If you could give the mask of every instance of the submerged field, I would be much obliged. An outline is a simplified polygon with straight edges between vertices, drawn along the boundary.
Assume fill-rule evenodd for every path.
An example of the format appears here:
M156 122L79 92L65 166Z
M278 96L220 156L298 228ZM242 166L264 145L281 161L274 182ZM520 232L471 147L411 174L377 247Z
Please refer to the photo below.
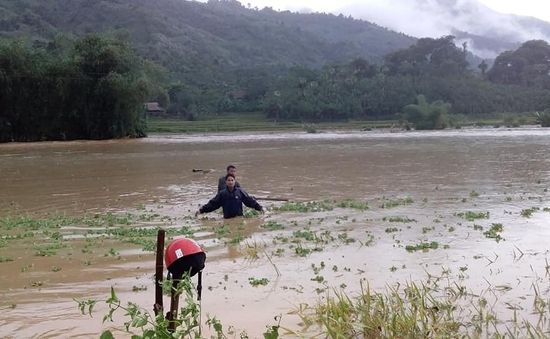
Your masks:
M14 145L0 149L4 179L1 195L0 284L0 337L98 336L105 329L112 328L117 336L125 337L123 312L103 325L106 304L99 302L93 316L81 315L74 299L105 299L113 286L123 303L134 302L152 313L155 236L158 228L165 228L171 238L184 235L197 240L208 251L203 283L202 323L214 315L233 336L262 337L267 325L276 325L280 316L279 334L286 336L375 337L379 336L476 337L545 337L549 335L550 276L546 240L550 234L550 168L546 154L550 146L550 136L536 129L516 133L491 131L487 133L472 132L346 135L289 136L233 135L153 139L132 142L51 144L34 147ZM217 212L196 220L193 212L213 195L220 167L234 161L239 168L238 179L253 195L288 198L290 202L263 201L269 212L226 221ZM29 162L51 170L42 175L24 165ZM216 333L203 323L204 336ZM209 171L193 172L194 167Z
M187 120L170 117L148 117L148 133L194 133L217 132L262 131L275 131L298 130L306 131L310 133L316 133L323 130L344 130L401 129L398 117L388 119L356 120L352 119L344 121L323 122L309 123L297 121L277 121L266 117L264 113L256 112L248 113L226 113L219 115L204 116L196 120ZM520 114L502 114L492 114L472 116L460 115L451 115L450 120L453 128L480 126L501 127L518 127L522 125L537 125L537 119L535 115L530 113Z

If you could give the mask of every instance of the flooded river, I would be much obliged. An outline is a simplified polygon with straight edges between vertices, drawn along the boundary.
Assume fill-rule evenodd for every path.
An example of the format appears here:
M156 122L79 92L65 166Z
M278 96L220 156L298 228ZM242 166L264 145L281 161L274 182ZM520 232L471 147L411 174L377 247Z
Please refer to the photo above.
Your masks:
M138 216L128 227L148 225L167 227L189 227L207 251L202 308L204 321L207 314L214 315L223 322L256 337L282 313L284 326L298 328L299 318L286 313L302 303L315 303L328 289L341 287L351 294L358 291L362 280L380 292L395 283L424 280L426 276L445 274L480 295L490 286L500 286L498 298L505 306L495 306L500 313L523 309L527 318L531 312L530 298L535 284L548 299L550 287L547 240L550 236L550 130L538 128L520 129L482 129L433 132L374 132L276 133L195 135L158 135L139 140L55 142L0 145L0 214L4 218L24 215L30 218L74 217L108 213L131 213ZM122 328L122 316L114 323L102 323L104 305L93 318L80 314L73 299L104 298L112 285L119 291L122 300L136 302L150 311L153 301L154 254L132 243L103 238L90 248L86 226L65 223L58 229L64 244L54 255L37 255L37 240L16 238L14 226L0 242L0 316L0 337L98 337L104 328ZM330 201L335 207L318 212L281 211L282 202L260 201L269 211L260 217L224 221L218 212L196 220L193 212L215 194L217 181L229 163L238 166L237 179L249 193L259 197L275 197L295 202ZM303 255L280 239L290 238L297 229L322 234L330 231L334 239ZM367 210L337 205L346 199L369 204ZM436 242L438 247L423 251L413 249L417 244ZM496 224L502 224L499 240L487 233ZM267 277L268 285L253 286L249 280ZM283 226L275 230L261 226L269 222ZM258 257L249 254L251 248L261 253ZM468 212L478 216L469 220Z

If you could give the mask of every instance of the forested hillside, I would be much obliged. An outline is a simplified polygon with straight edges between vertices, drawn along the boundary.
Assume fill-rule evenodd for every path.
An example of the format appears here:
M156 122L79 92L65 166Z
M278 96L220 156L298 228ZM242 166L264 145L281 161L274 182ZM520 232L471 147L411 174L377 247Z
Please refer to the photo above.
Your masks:
M178 77L189 78L196 82L209 82L217 78L218 72L245 68L300 65L310 67L317 67L331 63L348 62L357 57L365 58L370 61L380 61L386 53L414 44L414 39L367 22L344 17L324 14L299 14L288 12L278 12L268 9L257 10L246 8L234 0L214 0L207 3L179 0L104 0L100 1L78 0L19 0L0 2L0 35L4 36L51 40L59 34L69 34L80 36L91 33L107 33L128 37L141 55L166 67Z
M486 61L473 63L466 43L458 47L453 36L414 39L367 22L344 17L324 14L302 14L245 8L234 0L211 0L207 3L178 0L118 0L102 1L21 0L1 2L0 7L0 112L0 140L20 140L102 138L143 135L143 101L158 101L170 115L191 119L228 112L264 112L266 117L274 120L313 121L329 121L353 119L398 119L418 128L444 128L451 122L447 114L472 114L543 111L550 108L550 46L543 40L526 41L517 50L500 53L492 68ZM92 64L103 65L101 72L90 71L81 62L86 59ZM86 41L96 41L104 49L82 49ZM539 116L544 124L550 113ZM80 92L87 101L78 100Z

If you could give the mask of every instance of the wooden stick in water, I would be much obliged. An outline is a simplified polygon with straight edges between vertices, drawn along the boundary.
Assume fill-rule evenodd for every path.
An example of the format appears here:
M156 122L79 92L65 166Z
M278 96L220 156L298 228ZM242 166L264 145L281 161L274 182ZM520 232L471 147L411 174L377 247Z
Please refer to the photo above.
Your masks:
M157 236L157 243L156 262L155 285L155 300L154 309L155 315L162 314L163 312L163 295L162 291L163 271L163 254L164 250L165 230L159 229Z
M286 202L290 200L287 198L268 197L267 197L252 197L257 200L270 201L282 201Z

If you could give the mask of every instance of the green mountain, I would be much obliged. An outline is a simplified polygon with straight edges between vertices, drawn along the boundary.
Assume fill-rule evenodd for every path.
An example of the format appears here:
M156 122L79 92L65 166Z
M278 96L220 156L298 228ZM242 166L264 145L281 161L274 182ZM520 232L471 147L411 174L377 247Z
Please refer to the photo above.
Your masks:
M178 0L69 0L5 0L0 3L0 36L24 38L40 41L51 41L60 35L81 36L92 33L99 33L118 36L130 40L140 55L166 67L174 78L197 84L211 84L218 81L224 82L228 71L243 69L272 68L294 66L318 67L331 63L344 63L360 57L373 62L381 61L383 56L398 49L407 47L414 43L415 39L369 22L330 14L299 14L286 11L280 12L267 8L260 10L245 7L235 0L211 0L206 3Z

